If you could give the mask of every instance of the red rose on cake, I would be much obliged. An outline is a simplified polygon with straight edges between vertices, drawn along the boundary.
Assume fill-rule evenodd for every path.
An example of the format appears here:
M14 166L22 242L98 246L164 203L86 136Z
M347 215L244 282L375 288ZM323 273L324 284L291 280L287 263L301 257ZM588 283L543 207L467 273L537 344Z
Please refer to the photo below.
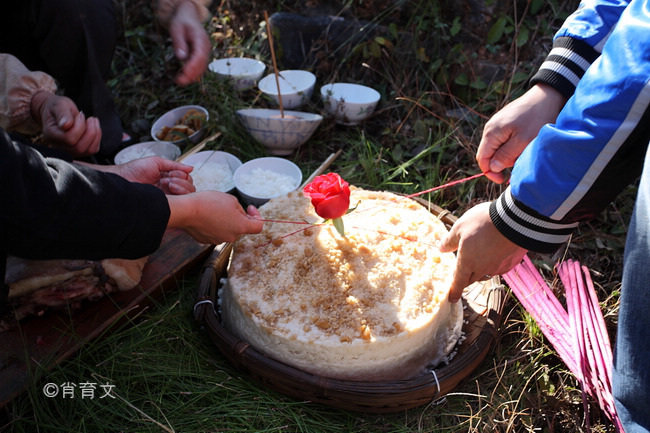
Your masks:
M350 199L350 193L349 184L345 181L336 173L330 173L313 178L312 182L306 185L303 190L305 196L311 199L311 202L314 207L317 214L325 219L334 219L342 216L348 211Z
M336 173L329 173L314 178L312 182L308 184L303 188L303 192L306 197L310 198L317 214L326 220L332 220L337 231L343 236L345 236L341 217L347 213L349 209L350 199L350 193L349 184L345 181Z

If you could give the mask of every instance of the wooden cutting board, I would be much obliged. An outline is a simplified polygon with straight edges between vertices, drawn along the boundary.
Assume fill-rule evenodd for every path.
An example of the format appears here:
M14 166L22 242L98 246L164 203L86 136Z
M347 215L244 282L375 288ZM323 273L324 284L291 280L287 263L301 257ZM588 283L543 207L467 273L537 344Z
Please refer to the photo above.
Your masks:
M165 292L175 290L179 279L187 272L202 262L213 249L213 245L198 243L183 231L177 230L168 230L164 236L160 248L152 254L143 271L142 279L138 287L128 291L113 293L95 302L84 303L81 309L74 311L47 312L44 316L29 318L23 321L14 329L0 333L0 408L25 390L38 374L70 357L86 343L102 334L106 329L126 319L133 318L149 306Z

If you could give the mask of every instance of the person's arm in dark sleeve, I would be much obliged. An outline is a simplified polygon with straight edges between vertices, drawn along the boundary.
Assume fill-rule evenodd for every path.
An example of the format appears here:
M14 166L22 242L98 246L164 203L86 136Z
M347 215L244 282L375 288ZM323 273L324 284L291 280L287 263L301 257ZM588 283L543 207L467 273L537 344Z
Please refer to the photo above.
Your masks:
M13 142L3 130L0 136L0 201L2 208L0 225L1 235L7 253L31 259L52 258L73 258L96 259L113 257L136 258L150 254L159 246L171 212L165 194L154 186L128 182L119 176L76 165L57 159L44 157L35 149Z

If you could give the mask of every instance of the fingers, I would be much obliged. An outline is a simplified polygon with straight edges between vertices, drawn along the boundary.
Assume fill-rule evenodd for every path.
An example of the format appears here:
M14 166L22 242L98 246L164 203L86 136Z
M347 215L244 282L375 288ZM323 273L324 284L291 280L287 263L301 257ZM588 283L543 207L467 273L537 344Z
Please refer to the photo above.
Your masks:
M253 205L249 205L247 209L247 214L252 217L257 218L261 218L261 215L258 209Z
M208 36L202 26L191 24L184 25L175 27L172 33L172 41L176 55L183 64L183 68L176 78L177 85L186 85L199 80L199 79L207 68L211 47Z
M247 233L259 233L263 228L264 223L261 219L261 215L258 209L254 205L249 205L246 210L247 212L248 218L251 223L248 229Z
M196 189L191 180L177 178L166 177L161 179L159 184L161 189L167 193L177 195L181 195L195 192Z
M64 110L60 112L55 112L54 115L56 119L56 123L58 128L62 131L68 131L74 124L76 119L81 113L75 109L69 108L71 109Z
M457 267L454 276L450 289L448 296L449 302L454 303L458 302L461 299L464 288L468 286L473 282L477 280L471 280L472 273L469 274L463 271L462 268Z
M441 252L453 252L458 249L459 237L457 233L456 226L453 226L452 228L445 238L441 242L439 248Z
M85 131L86 125L86 120L84 115L82 112L78 112L68 120L67 114L63 122L56 118L55 117L56 126L50 126L46 131L49 138L55 141L62 142L72 147L78 141ZM59 127L60 123L64 123L66 127L66 130Z
M244 233L258 233L262 231L264 224L264 222L256 218L249 218L251 217L247 218L247 225L246 225Z
M208 57L205 53L199 49L192 48L190 52L188 60L186 61L180 74L177 76L176 81L179 85L186 85L198 81L206 69L208 61Z
M461 258L463 257L460 250L457 257L457 265L455 269L453 279L448 297L448 300L453 303L457 302L461 298L463 290L470 283L466 282L471 278L471 272L464 271L469 267L462 266ZM458 250L459 242L460 239L456 229L456 224L445 238L441 241L440 250L442 252L453 252Z
M166 177L174 178L191 180L192 179L188 172L180 170L173 170L171 171L164 172Z
M182 28L176 32L172 32L172 44L175 55L182 63L188 58L190 50L187 40L184 36L184 29ZM178 33L180 35L175 37Z
M68 129L64 130L58 127L48 129L48 137L56 142L62 143L74 156L85 156L94 154L99 151L102 136L100 123L98 119L94 117L86 119L83 112L78 112L69 123L66 116L60 117L58 121L58 125L63 124Z
M176 177L187 178L189 173L193 170L193 166L188 165L178 162L161 158L157 161L160 171L168 172L170 176Z
M88 155L93 155L99 151L102 136L100 124L98 118L92 117L85 122L85 127L80 137L73 146L76 154L85 156Z
M483 133L476 155L476 159L480 169L491 180L498 183L502 183L506 178L500 173L509 165L502 158L502 148L507 145L511 137L510 133L493 120L492 122L488 122L485 127Z
M192 171L193 167L160 158L158 162L161 173L160 185L162 189L169 193L178 195L196 192L192 177L188 173ZM163 171L166 169L172 169L169 171Z

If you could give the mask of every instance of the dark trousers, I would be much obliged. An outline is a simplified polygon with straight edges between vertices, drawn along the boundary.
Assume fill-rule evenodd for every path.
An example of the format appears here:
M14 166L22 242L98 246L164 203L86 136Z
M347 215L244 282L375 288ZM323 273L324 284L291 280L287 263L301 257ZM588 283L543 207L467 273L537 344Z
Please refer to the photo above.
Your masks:
M72 99L87 116L95 116L99 118L102 130L102 138L100 156L109 156L115 153L121 144L123 128L110 92L106 85L117 38L117 26L114 0L5 0L0 8L0 52L9 53L17 57L28 69L43 71L54 77L63 93Z

